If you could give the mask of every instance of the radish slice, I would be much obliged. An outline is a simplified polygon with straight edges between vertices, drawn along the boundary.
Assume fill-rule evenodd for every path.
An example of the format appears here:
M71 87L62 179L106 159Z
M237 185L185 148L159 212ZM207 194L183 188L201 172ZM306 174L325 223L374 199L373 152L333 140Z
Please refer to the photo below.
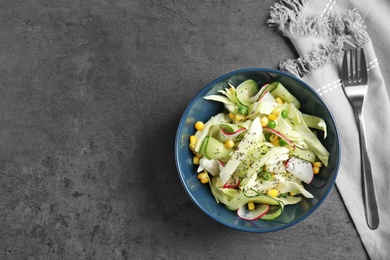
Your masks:
M222 133L227 136L235 136L239 134L244 132L245 130L246 132L246 128L241 128L232 133L229 133L222 128L221 129Z
M273 129L268 127L265 127L263 128L266 133L267 131L273 133L279 137L283 139L293 148L295 148L295 144L289 139L286 137L281 133Z
M246 132L247 129L245 128L241 128L232 133L229 133L222 128L221 127L218 137L218 139L222 141L231 140L236 141L240 141L243 137Z
M267 90L266 91L265 90L263 94L262 94L257 102L264 101L272 102L276 102L275 99L271 93Z
M267 83L263 85L255 96L251 97L248 101L250 102L248 103L254 103L259 100L261 96L263 96L264 93L269 85L268 83Z
M300 179L307 184L311 183L314 177L313 168L311 163L297 157L293 156L286 163L286 170L296 177Z
M248 209L246 204L245 204L238 209L237 212L238 217L239 217L246 220L256 220L260 218L266 214L269 211L270 207L269 205L265 204L256 204L254 210L250 210Z
M223 187L224 188L238 188L238 187L240 184L240 180L238 176L234 174L230 176L230 177Z

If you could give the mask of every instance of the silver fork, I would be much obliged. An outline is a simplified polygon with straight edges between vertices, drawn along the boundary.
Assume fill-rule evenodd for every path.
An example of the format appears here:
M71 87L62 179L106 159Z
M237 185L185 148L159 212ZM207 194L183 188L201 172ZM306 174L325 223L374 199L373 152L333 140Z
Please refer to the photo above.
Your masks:
M362 163L363 185L363 191L365 210L366 220L369 228L375 230L379 225L379 217L371 167L370 159L367 148L364 121L362 112L365 96L367 92L368 77L365 57L364 54L363 49L353 49L345 51L342 69L342 75L343 89L347 98L351 104L355 113L355 117L359 131Z

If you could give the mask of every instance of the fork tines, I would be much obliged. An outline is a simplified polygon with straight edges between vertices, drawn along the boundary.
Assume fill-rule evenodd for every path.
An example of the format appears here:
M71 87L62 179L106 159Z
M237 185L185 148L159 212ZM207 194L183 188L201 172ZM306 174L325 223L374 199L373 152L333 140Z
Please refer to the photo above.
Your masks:
M346 50L344 54L343 67L342 66L343 72L349 72L347 73L342 73L343 77L342 80L345 86L358 85L367 85L367 70L365 57L363 49L359 48L355 49Z

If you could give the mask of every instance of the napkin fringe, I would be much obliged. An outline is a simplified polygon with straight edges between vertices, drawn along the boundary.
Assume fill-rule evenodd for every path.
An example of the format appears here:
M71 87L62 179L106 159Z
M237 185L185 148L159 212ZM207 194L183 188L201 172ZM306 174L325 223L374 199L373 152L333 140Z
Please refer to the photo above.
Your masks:
M308 18L303 15L302 11L305 7L311 0L282 0L278 3L276 3L271 7L270 18L267 22L271 25L276 26L286 37L291 38L307 38L309 37L324 38L328 36L332 33L332 29L329 24L326 16L321 15L323 14L318 14Z
M366 30L366 26L364 25L363 20L361 16L355 9L348 11L346 16L344 19L346 26L346 30L345 37L346 35L345 43L350 45L346 48L344 49L353 48L358 48L362 47L370 41L369 35L368 34Z
M343 56L344 50L343 51L344 42L342 37L340 37L335 41L321 46L321 48L313 51L308 54L303 56L296 59L289 59L280 62L279 67L280 70L287 72L298 77L303 77L308 74L318 69L323 67L336 61Z
M296 76L302 77L318 69L335 62L343 56L344 50L362 47L369 42L369 37L360 14L355 9L347 11L344 16L334 13L324 16L321 13L307 18L303 16L303 10L310 0L283 0L271 7L271 18L267 21L271 25L276 25L284 35L290 38L305 38L312 37L328 39L329 41L311 52L297 59L288 59L280 63L280 69Z

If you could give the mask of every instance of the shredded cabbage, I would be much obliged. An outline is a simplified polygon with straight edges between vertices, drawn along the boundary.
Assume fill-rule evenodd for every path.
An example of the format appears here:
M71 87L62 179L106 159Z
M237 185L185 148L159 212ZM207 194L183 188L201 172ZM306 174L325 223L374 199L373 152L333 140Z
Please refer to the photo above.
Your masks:
M284 206L299 203L303 197L310 199L315 198L304 186L302 181L303 177L286 167L286 163L294 156L299 169L299 161L310 160L309 174L313 174L312 165L315 161L321 161L326 167L329 159L329 153L311 129L323 131L325 139L327 135L327 129L325 121L321 118L316 116L302 113L293 103L285 102L281 104L276 102L272 92L268 92L266 84L257 94L247 100L250 104L242 109L243 104L238 101L235 87L231 85L218 93L223 95L210 95L204 99L223 103L229 114L225 113L220 113L210 118L205 124L204 128L194 133L197 140L194 152L200 158L197 173L204 171L209 172L209 184L211 192L218 203L223 203L229 210L236 210L249 202L270 204L275 206L279 205L282 213ZM242 139L234 139L233 148L229 155L230 159L224 164L215 159L209 158L201 152L203 140L208 136L216 138L219 142L224 143L232 140L223 137L220 133L224 123L237 125L237 127L247 129ZM217 148L208 147L208 155ZM278 93L289 90L280 87ZM263 92L270 96L264 99ZM270 120L274 121L273 125L267 124ZM270 190L278 190L271 195ZM306 153L306 158L301 154ZM218 146L220 150L224 146ZM287 96L292 96L289 92ZM236 184L235 180L239 180Z

